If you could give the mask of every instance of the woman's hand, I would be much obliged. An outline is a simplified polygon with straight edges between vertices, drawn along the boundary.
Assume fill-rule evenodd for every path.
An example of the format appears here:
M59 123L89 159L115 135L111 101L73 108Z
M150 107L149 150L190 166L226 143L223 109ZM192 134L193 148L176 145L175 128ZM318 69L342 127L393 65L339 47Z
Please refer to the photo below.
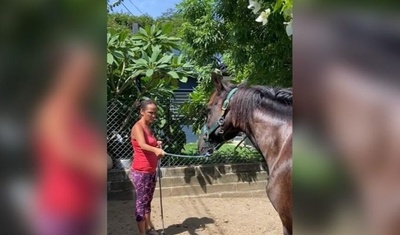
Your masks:
M158 148L155 152L156 156L160 158L163 158L161 157L165 156L165 154L164 150L163 150L160 148Z
M157 148L162 148L162 141L157 141Z

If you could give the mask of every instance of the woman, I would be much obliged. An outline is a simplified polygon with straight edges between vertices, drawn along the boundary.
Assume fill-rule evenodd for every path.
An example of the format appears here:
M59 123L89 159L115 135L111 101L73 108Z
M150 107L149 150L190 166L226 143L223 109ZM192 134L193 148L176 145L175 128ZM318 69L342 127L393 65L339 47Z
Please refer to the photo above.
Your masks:
M158 160L165 155L164 151L161 148L161 141L157 141L149 126L155 120L157 109L156 104L151 100L144 100L139 104L141 118L132 126L131 139L134 152L134 156L131 168L131 178L133 182L136 194L136 208L135 215L140 235L155 235L159 234L156 232L152 223L150 214L151 210L151 203L156 184L156 171Z
M106 178L105 144L104 139L92 123L85 112L85 105L91 97L94 79L98 68L97 53L86 44L77 43L65 46L60 51L54 74L54 79L38 108L34 125L34 144L37 157L38 174L36 183L37 187L35 195L35 214L33 219L35 234L42 235L91 235L98 234L99 217L101 212L101 207L104 203L103 199L104 185Z

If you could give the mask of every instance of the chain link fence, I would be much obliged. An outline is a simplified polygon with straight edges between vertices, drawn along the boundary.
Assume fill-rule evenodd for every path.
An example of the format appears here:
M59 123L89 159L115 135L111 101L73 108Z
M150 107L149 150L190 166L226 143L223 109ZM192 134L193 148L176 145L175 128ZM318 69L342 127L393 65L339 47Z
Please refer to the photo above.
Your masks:
M187 94L182 94L176 93L175 99L169 101L169 107L162 114L157 117L159 123L152 127L158 139L163 140L163 149L169 153L186 155L190 156L197 155L197 144L198 136L193 133L190 121L193 118L182 115L179 110L182 100L187 99ZM131 128L138 119L137 111L132 108L132 104L125 104L118 100L109 100L107 107L107 152L113 160L113 169L120 169L129 167L132 159L133 153L130 136ZM262 157L247 140L238 145L244 136L238 136L233 140L225 144L209 158L186 158L166 156L161 161L161 166L168 167L210 164L224 164L233 163L256 162L262 161ZM193 117L199 118L199 113L193 113ZM157 128L157 126L162 126L162 128Z

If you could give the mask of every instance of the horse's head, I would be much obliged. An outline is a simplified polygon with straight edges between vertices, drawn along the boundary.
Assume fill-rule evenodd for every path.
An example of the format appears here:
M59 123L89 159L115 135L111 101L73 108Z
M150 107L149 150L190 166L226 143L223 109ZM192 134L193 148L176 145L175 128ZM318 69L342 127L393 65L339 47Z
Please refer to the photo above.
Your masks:
M212 73L212 81L215 87L215 91L212 95L208 103L206 111L207 115L206 123L203 127L202 133L199 139L198 144L198 150L200 154L210 153L214 150L219 148L224 142L233 138L241 131L238 129L233 127L232 123L230 120L230 102L233 96L238 88L230 86L222 81L223 76L216 73Z

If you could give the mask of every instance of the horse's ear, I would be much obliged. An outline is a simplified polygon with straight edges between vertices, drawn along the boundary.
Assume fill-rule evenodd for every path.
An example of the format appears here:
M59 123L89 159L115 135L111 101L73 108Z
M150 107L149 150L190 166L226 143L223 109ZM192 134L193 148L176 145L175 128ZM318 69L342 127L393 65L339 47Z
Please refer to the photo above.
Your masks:
M222 74L221 73L217 71L213 71L211 74L212 84L213 82L214 86L217 90L217 91L221 91L226 90L226 85L222 82L223 78Z

